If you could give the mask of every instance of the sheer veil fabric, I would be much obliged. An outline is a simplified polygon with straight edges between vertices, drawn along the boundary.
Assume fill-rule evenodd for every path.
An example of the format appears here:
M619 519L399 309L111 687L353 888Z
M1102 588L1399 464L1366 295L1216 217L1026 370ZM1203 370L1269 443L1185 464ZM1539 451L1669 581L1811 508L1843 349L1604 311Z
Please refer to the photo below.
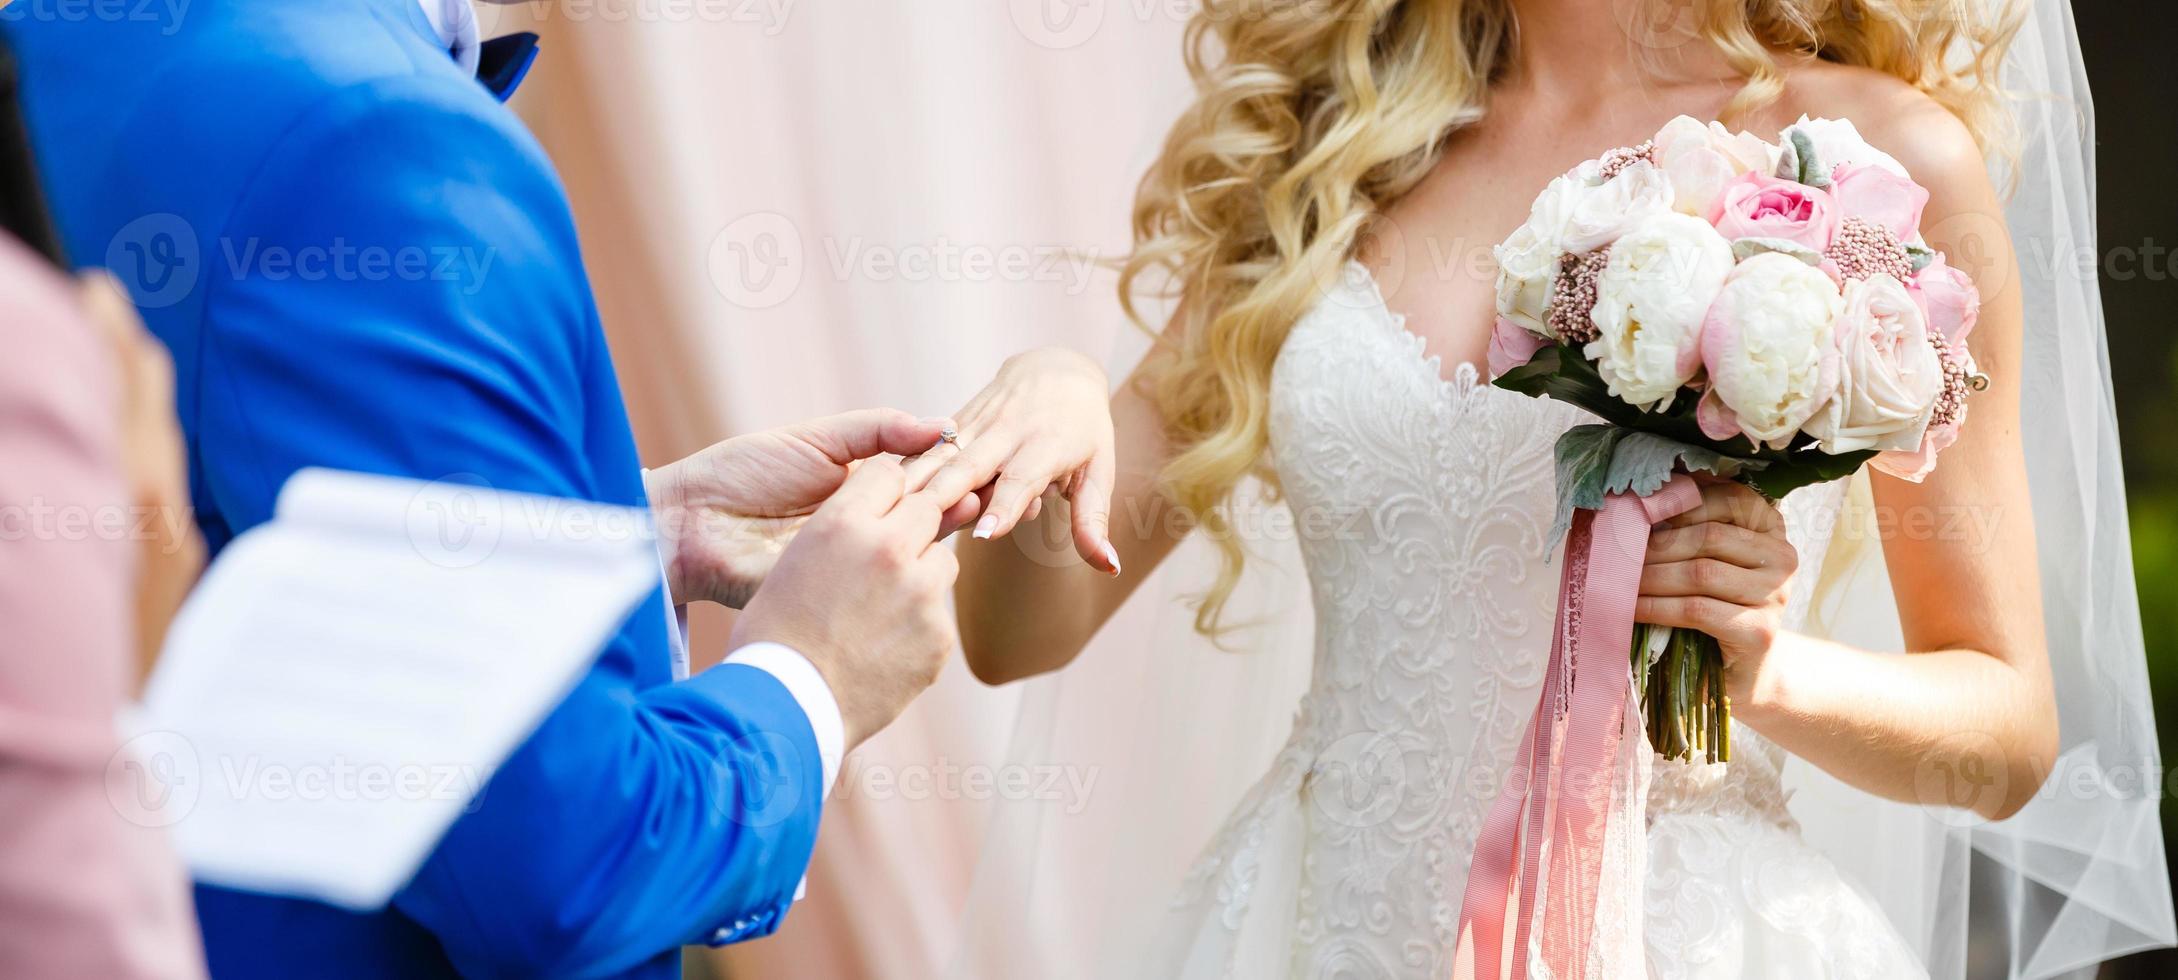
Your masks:
M2016 165L1999 165L2027 315L2023 425L2050 651L2062 724L2061 754L2051 778L2021 814L1999 824L1973 820L1941 804L1992 779L1991 772L1929 771L1920 781L1924 805L1893 803L1850 788L1796 758L1783 767L1791 812L1808 840L1869 894L1934 978L2091 976L2097 963L2132 950L2178 943L2157 808L2162 779L2133 580L2095 252L2092 108L2068 2L2034 0L2002 74L2019 119L2022 149ZM1192 862L1278 752L1308 681L1315 633L1290 515L1259 493L1239 507L1252 563L1239 600L1259 624L1217 649L1191 632L1184 598L1211 579L1208 545L1190 540L1105 630L1096 657L1025 685L1009 758L1014 765L1055 766L1097 775L1087 805L1071 812L1029 803L994 807L968 901L963 941L947 976L1135 977ZM1828 546L1814 574L1804 629L1878 650L1903 648L1866 475L1837 487ZM1975 267L1972 253L1953 257L1992 294L2011 271ZM1990 219L1985 227L1933 231L1964 242L2005 231ZM1983 514L1959 520L2013 520L2021 515Z

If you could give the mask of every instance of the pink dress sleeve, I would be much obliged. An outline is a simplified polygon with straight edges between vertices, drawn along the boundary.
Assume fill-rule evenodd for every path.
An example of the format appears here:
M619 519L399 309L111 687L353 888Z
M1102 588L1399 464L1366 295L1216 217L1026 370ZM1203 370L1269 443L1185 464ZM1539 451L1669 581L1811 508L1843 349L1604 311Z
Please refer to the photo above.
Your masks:
M0 975L17 980L48 978L195 978L205 973L185 876L161 830L131 800L130 759L117 739L115 719L129 688L136 544L126 521L131 502L121 467L118 383L109 341L79 313L69 285L12 239L0 233L0 856Z

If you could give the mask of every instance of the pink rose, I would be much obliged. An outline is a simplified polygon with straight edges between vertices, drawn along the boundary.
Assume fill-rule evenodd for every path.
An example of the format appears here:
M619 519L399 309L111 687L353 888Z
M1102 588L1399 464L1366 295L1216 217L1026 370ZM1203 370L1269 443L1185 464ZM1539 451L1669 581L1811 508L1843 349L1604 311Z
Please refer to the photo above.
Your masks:
M1946 425L1931 425L1924 432L1919 446L1912 450L1892 450L1879 453L1868 462L1871 467L1881 472L1915 483L1921 482L1935 467L1938 454L1956 441L1959 427L1958 422Z
M1909 285L1909 291L1923 309L1930 329L1938 333L1954 348L1963 352L1965 339L1977 323L1980 300L1975 284L1964 272L1948 265L1946 259L1940 254L1917 274Z
M1915 277L1907 290L1925 314L1930 332L1943 336L1947 343L1944 359L1970 375L1976 370L1966 339L1978 320L1979 298L1973 280L1938 257ZM1963 402L1954 417L1929 425L1919 446L1913 450L1894 450L1878 454L1869 464L1881 471L1917 483L1935 468L1938 453L1955 443L1966 413Z
M1674 190L1673 209L1698 217L1706 215L1726 185L1736 177L1747 172L1769 173L1775 166L1778 149L1747 132L1734 134L1718 122L1704 123L1682 114L1665 125L1652 140L1654 163L1667 175Z
M1919 223L1930 192L1908 178L1876 165L1846 165L1838 169L1829 192L1839 217L1857 217L1887 229L1902 242L1910 242L1917 236Z
M1497 318L1487 354L1487 364L1490 376L1493 380L1514 368L1525 364L1549 342L1503 316Z
M1758 173L1746 173L1727 183L1706 217L1725 238L1733 240L1744 238L1775 238L1794 242L1819 252L1829 246L1837 221L1833 199L1821 189Z

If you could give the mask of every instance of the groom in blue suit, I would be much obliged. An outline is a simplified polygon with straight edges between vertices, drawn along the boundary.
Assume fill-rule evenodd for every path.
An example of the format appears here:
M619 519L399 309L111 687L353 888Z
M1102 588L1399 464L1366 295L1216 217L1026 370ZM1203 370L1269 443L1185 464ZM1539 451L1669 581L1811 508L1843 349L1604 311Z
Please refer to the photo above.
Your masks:
M953 642L943 596L951 558L917 590L869 573L795 580L812 624L747 599L769 567L770 540L733 550L764 518L810 512L847 480L856 498L827 527L862 522L862 531L801 538L836 569L889 546L919 552L972 501L915 501L891 465L872 461L848 478L853 459L930 449L945 423L871 411L731 441L648 475L640 468L562 190L543 152L501 101L529 66L534 37L478 44L472 14L460 0L200 0L180 7L25 0L0 15L20 59L27 121L67 248L77 261L112 267L172 353L199 523L214 550L270 516L281 484L304 465L485 483L502 489L671 509L662 588L620 628L584 680L513 755L388 909L359 914L308 901L199 886L196 897L211 966L220 977L675 976L681 944L733 942L772 933L796 896L841 752L881 726L932 678ZM688 676L671 605L706 599L748 606L726 661ZM827 643L852 635L886 638L883 651ZM764 590L787 589L785 560Z

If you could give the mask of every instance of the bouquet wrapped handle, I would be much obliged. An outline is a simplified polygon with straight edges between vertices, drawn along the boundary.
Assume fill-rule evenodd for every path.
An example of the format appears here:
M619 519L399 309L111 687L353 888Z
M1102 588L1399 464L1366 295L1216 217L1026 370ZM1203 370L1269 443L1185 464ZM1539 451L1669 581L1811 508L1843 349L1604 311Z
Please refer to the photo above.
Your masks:
M1568 531L1553 642L1542 692L1513 764L1527 766L1526 780L1507 779L1487 815L1475 846L1460 915L1461 951L1454 970L1457 980L1505 977L1524 980L1539 896L1546 925L1539 952L1552 978L1582 977L1594 935L1597 898L1603 889L1625 883L1606 883L1603 844L1618 781L1635 777L1616 766L1632 694L1632 676L1626 656L1649 535L1655 524L1696 508L1701 498L1696 480L1681 472L1645 497L1627 491L1608 494L1599 510L1578 510ZM1514 953L1507 974L1503 946L1508 918L1514 923Z

